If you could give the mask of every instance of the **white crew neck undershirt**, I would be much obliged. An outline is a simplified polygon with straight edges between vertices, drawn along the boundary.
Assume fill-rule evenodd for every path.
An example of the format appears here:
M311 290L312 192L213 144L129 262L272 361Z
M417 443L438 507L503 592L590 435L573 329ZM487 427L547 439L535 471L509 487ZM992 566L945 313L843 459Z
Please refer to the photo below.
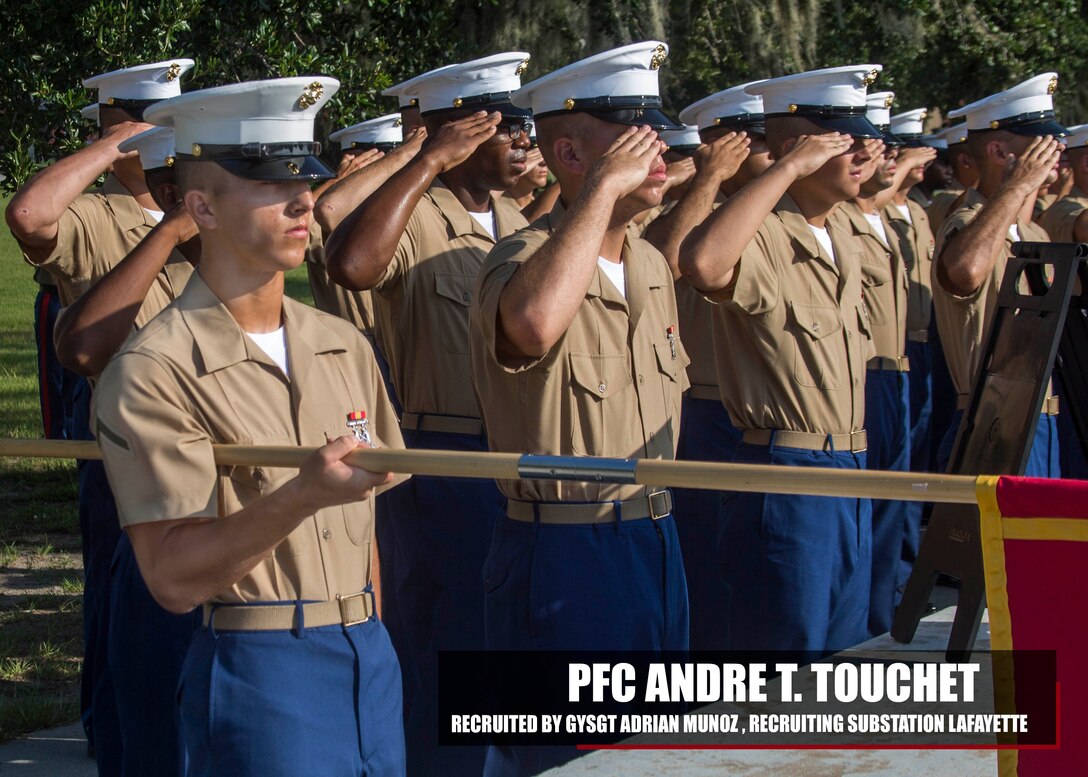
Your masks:
M621 262L613 262L604 258L599 256L597 262L603 273L626 300L625 265Z
M154 220L158 223L163 219L164 213L163 211L155 210L144 208L145 212Z
M1017 224L1014 223L1009 226L1008 234L1010 238L1013 242L1021 241L1021 238Z
M913 225L913 220L908 205L904 204L895 204L895 207L907 222Z
M830 236L826 228L817 227L811 224L807 224L821 246L832 259L833 263L837 264L837 259Z
M863 213L863 215L867 221L882 240L885 246L889 245L887 232L882 219L879 213L875 214Z
M281 369L285 376L289 376L286 347L285 330L282 326L275 331L264 333L254 333L246 332L247 336L271 358Z
M491 236L493 240L496 239L496 232L494 214L494 210L490 209L488 211L481 213L469 211L470 216Z

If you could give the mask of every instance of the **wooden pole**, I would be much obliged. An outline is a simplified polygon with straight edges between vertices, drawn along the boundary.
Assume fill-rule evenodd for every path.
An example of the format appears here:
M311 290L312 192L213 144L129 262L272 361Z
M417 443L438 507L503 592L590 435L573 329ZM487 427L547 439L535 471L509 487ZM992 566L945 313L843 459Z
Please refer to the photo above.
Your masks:
M348 456L349 463L374 471L437 476L503 479L550 479L589 482L633 483L661 487L858 497L975 504L975 477L905 472L865 471L643 459L630 460L595 457L551 456L452 451L385 449L359 449ZM213 445L215 461L219 465L298 468L315 449L311 447L234 445ZM103 458L95 442L18 439L0 439L0 456L93 459Z

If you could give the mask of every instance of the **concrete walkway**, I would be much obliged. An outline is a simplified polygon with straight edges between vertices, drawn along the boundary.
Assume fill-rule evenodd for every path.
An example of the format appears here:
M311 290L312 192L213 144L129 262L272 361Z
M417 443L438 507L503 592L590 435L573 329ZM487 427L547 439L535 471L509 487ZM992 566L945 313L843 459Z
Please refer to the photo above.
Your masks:
M7 777L97 777L96 763L87 756L87 743L80 723L76 722L65 726L37 732L27 737L0 746L0 775Z

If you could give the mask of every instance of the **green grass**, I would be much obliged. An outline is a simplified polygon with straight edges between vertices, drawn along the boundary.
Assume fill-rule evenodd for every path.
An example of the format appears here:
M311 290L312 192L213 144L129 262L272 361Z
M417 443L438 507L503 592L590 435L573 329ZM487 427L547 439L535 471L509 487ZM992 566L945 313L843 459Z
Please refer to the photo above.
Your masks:
M72 721L78 717L82 622L82 571L78 564L79 539L75 466L71 460L18 459L0 458L0 594L0 713L0 742L45 727ZM33 305L38 286L7 229L0 229L0 437L37 438L43 436L38 402L36 352L33 330ZM61 568L79 584L59 585L54 581Z
M0 457L0 742L46 727L74 721L79 715L79 673L82 654L82 570L78 521L76 469L73 461ZM0 437L37 438L43 437L37 389L37 359L33 330L33 304L38 288L10 233L0 226ZM313 304L305 266L286 275L286 292L294 298ZM0 210L8 201L0 198Z

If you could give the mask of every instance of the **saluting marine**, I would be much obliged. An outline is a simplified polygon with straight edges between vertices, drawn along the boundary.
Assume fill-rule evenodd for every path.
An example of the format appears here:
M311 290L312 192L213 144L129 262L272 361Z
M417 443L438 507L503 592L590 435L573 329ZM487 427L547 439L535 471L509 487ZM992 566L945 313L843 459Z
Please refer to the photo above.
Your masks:
M872 160L864 142L882 135L866 118L866 87L877 76L880 66L860 65L821 70L755 83L747 91L763 96L768 147L777 161L722 205L684 241L679 266L694 286L716 302L714 338L721 397L743 439L734 461L860 470L866 466L866 436L863 427L866 365L873 353L862 294L860 261L846 234L826 218L837 205L858 195L864 166ZM812 658L865 640L871 568L871 506L868 499L724 492L719 566L728 591L720 606L729 649L800 651Z
M908 275L898 237L877 203L879 198L890 200L897 186L897 158L904 143L890 131L890 108L894 101L893 92L876 92L867 94L867 118L882 133L883 151L873 155L871 176L864 173L859 195L839 206L830 219L849 236L861 262L863 298L869 319L875 355L868 360L865 387L865 426L867 434L867 467L875 470L908 471L910 459L909 361L905 354L908 286ZM872 541L873 553L869 611L869 635L876 636L889 631L896 602L896 582L910 503L899 500L872 500Z
M935 386L946 386L944 402L936 403L938 419L943 416L951 390L947 381L934 383L934 372L939 369L943 378L948 374L937 341L932 311L931 268L934 247L934 239L925 209L910 196L931 167L937 163L937 140L924 134L923 123L927 116L927 109L917 108L891 116L890 131L904 144L897 158L901 182L882 212L888 224L897 237L894 246L907 272L908 284L906 319L906 353L910 368L907 377L909 389L909 470L930 471ZM893 602L897 603L900 589L908 579L919 548L923 503L910 501L906 506L906 520L898 550L898 564L890 554L893 566L899 566L893 581Z
M97 118L102 133L95 142L39 172L14 195L6 211L6 219L28 262L49 272L56 281L62 306L73 303L136 247L162 218L134 149L121 153L119 143L151 127L143 121L143 111L155 102L181 93L181 78L194 64L191 59L180 59L134 66L85 79L84 87L97 90L97 103L84 109L84 116ZM83 709L91 721L88 733L101 772L115 775L123 769L122 736L107 659L110 566L120 535L116 509L101 461L79 461L80 522L84 560L84 630ZM182 291L193 269L184 255L175 250L152 283L134 320L137 327L144 325ZM90 421L91 385L85 378L76 384L72 437L83 440L94 439ZM153 771L171 771L172 747L161 752L153 746L140 751L151 758L164 757ZM84 193L103 173L107 176L100 190ZM126 740L134 741L135 731Z
M1045 73L949 113L949 118L965 117L968 131L967 146L980 174L977 188L968 189L944 222L937 237L937 257L933 265L934 306L944 351L958 398L956 414L938 452L938 464L943 471L951 455L957 429L978 371L1012 244L1018 241L1048 241L1046 231L1031 221L1035 197L1045 181L1054 180L1065 129L1054 118L1052 94L1057 84L1057 74ZM1025 475L1040 477L1060 477L1056 423L1057 401L1048 395L1038 422ZM1010 154L1017 160L1010 165Z
M660 111L657 70L668 55L665 44L649 40L598 54L534 80L512 96L516 105L533 108L542 153L561 184L560 200L550 213L494 247L479 278L472 308L472 372L493 451L672 459L675 453L687 359L679 338L672 274L657 250L626 231L633 216L660 203L665 181L663 146L654 131L678 126ZM668 491L632 485L523 480L498 483L509 503L496 529L485 572L488 650L684 650L688 644L688 608L682 560ZM485 775L529 775L576 754L571 747L545 753L538 748L492 747L488 754Z
M527 224L514 203L493 193L509 189L524 171L532 116L509 102L509 95L519 87L529 54L509 52L431 71L401 85L402 92L416 96L428 139L426 147L343 220L330 237L326 252L331 279L350 289L372 289L381 344L403 412L400 420L408 447L484 451L487 441L470 375L468 333L473 286L488 251L502 238ZM483 764L483 748L438 748L437 674L439 650L481 650L484 643L483 583L480 575L495 522L501 514L503 499L492 481L422 477L383 496L380 510L392 517L378 536L386 588L391 588L388 623L404 670L406 730L410 774L478 774Z

